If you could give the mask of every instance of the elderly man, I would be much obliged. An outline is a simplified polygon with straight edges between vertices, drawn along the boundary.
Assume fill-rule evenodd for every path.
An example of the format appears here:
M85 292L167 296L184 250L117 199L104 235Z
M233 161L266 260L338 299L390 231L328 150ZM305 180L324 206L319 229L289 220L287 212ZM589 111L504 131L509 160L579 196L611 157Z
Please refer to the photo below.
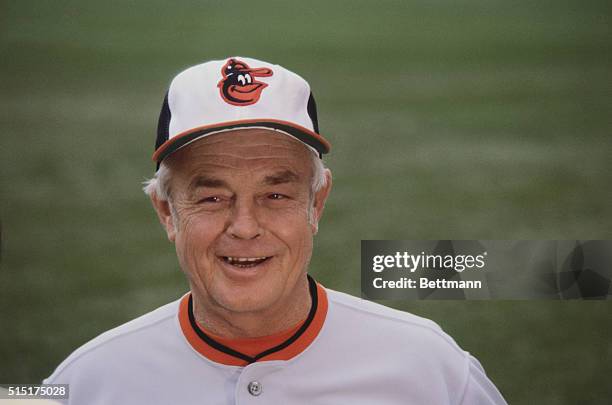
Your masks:
M433 322L324 288L307 274L314 239L331 187L331 174L320 159L331 147L319 133L315 102L307 82L280 66L248 58L236 57L197 65L179 74L172 82L161 111L154 160L160 165L155 177L145 187L169 240L175 244L179 265L189 280L190 291L178 300L97 337L70 355L45 382L70 384L69 404L425 404L501 404L506 403L476 360L462 349Z

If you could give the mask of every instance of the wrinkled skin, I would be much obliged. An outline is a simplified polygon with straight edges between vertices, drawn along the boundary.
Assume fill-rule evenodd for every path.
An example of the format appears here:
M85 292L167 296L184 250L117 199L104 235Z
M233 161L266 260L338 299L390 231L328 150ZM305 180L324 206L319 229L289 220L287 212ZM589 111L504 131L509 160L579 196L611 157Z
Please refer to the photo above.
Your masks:
M194 299L194 312L197 320L212 333L228 337L251 337L268 335L291 327L306 317L311 305L306 274L313 247L313 238L331 186L331 174L327 170L328 184L315 194L311 192L312 173L311 152L300 142L286 135L263 129L247 129L209 136L184 147L165 160L172 171L170 202L162 201L153 194L152 201L170 241L174 242L179 262L188 279ZM262 263L251 267L241 267L228 263L228 258L266 258Z

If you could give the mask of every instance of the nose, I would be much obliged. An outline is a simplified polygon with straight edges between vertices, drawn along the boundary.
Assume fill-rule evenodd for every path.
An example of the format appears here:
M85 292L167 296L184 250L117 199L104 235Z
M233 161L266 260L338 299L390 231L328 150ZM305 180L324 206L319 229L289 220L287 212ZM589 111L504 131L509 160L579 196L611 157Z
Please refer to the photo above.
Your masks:
M249 240L258 238L262 233L262 229L256 215L256 208L253 203L237 201L231 214L227 228L227 232L230 237L237 239Z

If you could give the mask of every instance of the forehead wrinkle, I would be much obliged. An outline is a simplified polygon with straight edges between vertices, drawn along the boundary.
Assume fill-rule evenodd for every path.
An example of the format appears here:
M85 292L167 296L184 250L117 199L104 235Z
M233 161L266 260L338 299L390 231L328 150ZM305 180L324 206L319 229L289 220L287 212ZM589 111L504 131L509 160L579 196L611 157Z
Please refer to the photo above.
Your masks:
M291 182L299 182L302 178L302 171L289 159L285 160L249 157L240 157L241 162L249 164L233 164L226 159L221 160L218 162L201 162L195 165L185 172L186 178L189 179L189 187L193 186L202 185L210 187L229 187L229 183L227 180L235 176L254 175L262 179L259 183L276 184ZM259 160L256 162L251 162L255 159Z
M215 161L238 158L259 159L275 159L280 158L297 159L307 158L311 152L302 142L290 136L269 130L251 129L246 129L222 133L207 136L185 146L177 151L177 158L185 164L202 159Z
M262 146L246 145L233 145L222 148L215 148L197 147L189 151L188 155L194 160L202 158L217 159L220 157L235 158L244 158L253 159L262 158L271 159L292 157L293 158L306 156L309 151L301 146L297 149L291 146L271 145L267 144Z
M278 179L273 181L271 174L275 175L284 170L289 170L300 176L308 177L312 170L310 162L310 151L298 141L281 134L262 134L261 138L239 134L232 136L225 134L219 134L192 144L181 150L174 156L170 156L171 161L176 164L176 168L183 172L189 188L190 182L195 181L197 177L202 176L225 180L226 185L231 184L227 181L232 179L232 173L241 175L257 176L260 183L274 182L280 184ZM211 185L215 183L205 181L199 183ZM264 182L265 177L269 177L270 181ZM282 181L289 180L288 177Z
M188 171L189 177L194 177L201 173L221 173L234 170L246 170L252 172L261 169L266 169L270 167L277 167L281 169L299 172L299 163L297 166L294 160L287 157L281 158L277 156L256 156L222 155L215 155L208 159L203 159L194 163Z

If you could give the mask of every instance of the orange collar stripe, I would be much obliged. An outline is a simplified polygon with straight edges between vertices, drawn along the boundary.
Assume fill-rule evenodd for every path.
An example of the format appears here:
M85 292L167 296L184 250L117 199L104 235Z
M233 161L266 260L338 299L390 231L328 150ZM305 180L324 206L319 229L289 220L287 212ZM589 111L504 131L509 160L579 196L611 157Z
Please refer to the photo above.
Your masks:
M316 283L316 293L317 307L310 323L304 332L299 335L295 340L285 347L257 359L256 361L289 360L301 353L311 344L318 335L323 326L328 311L328 302L325 290L320 284ZM179 322L183 333L190 345L200 354L212 361L226 365L239 366L247 366L251 361L235 356L213 346L203 339L194 328L190 319L190 302L191 292L182 298L179 307ZM251 339L239 339L235 340L217 337L207 333L209 338L236 351L252 356L256 353L262 353L267 348L275 347L290 338L303 326L304 322L300 322L293 328L268 337Z
M294 335L300 328L304 324L304 319L300 322L288 329L272 335L254 338L240 338L234 339L222 337L211 333L199 324L198 325L204 332L214 340L237 351L253 357L272 347L275 347L281 344Z

